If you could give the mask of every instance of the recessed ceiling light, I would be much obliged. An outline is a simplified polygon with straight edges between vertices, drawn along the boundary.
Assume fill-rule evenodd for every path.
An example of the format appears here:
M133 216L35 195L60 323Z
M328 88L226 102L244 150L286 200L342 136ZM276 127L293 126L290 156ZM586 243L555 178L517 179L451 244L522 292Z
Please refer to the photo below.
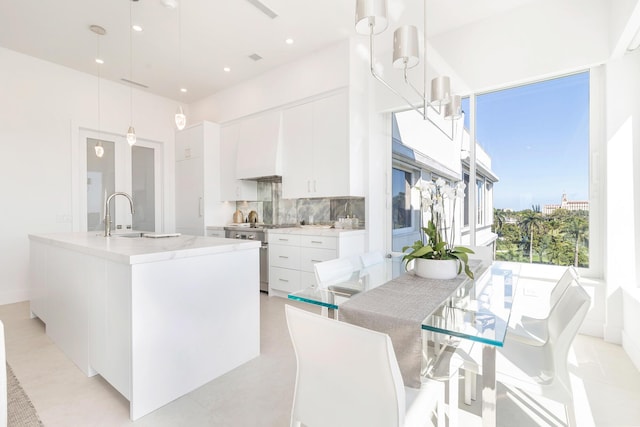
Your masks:
M224 67L223 70L228 73L229 72L231 71L230 67Z
M285 40L286 44L289 44L290 45L294 43L294 40L292 38L288 38Z
M180 92L185 93L187 92L187 89L186 88L182 88L181 87Z
M95 62L99 64L104 64L104 60L100 59L102 58L97 58L96 57Z
M132 29L137 32L142 32L143 30L143 29L139 24L138 26L137 24L132 26Z

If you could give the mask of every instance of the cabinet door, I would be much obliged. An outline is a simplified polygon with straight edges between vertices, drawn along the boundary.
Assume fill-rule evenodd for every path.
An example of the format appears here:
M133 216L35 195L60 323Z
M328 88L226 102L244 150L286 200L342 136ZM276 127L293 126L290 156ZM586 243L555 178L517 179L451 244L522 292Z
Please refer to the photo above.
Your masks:
M336 250L332 249L326 249L308 248L304 247L300 249L300 270L308 272L314 272L314 264L330 260L337 258L336 254Z
M312 165L313 161L312 142L312 104L308 103L284 110L282 119L283 127L283 164L282 187L283 199L289 199L311 197L312 189Z
M280 135L281 111L271 111L258 116L243 120L239 124L238 155L236 159L236 177L240 179L248 179L282 174L281 163L281 139Z
M175 178L176 192L175 196L176 208L176 231L184 234L197 235L204 235L205 228L204 219L204 191L203 168L203 162L201 158L192 158L176 162Z
M274 290L286 293L296 292L302 289L300 285L300 271L290 269L275 267L271 267L269 271L269 287Z
M341 93L313 102L313 168L314 174L312 186L314 190L313 197L323 197L350 196L349 184L350 180L349 158L348 99L346 93Z
M271 267L278 267L298 270L300 267L300 248L295 246L277 245L270 245L269 252L269 263Z
M207 230L207 235L210 237L226 238L224 230L219 230L215 229L217 230Z
M203 124L197 124L199 125L192 126L181 131L177 131L175 135L175 160L178 161L196 157L202 157L203 151Z
M220 154L221 163L220 169L221 201L248 200L257 200L257 183L254 181L244 181L236 179L236 162L239 132L239 125L236 124L228 126L221 127Z

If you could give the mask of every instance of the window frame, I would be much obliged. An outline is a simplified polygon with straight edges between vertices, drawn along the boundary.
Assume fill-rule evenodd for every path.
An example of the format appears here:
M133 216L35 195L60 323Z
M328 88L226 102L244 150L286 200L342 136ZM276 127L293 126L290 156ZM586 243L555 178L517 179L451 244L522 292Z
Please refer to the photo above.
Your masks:
M586 277L602 278L604 273L605 218L606 202L605 185L604 180L598 178L606 172L605 144L606 140L604 107L606 98L605 87L606 78L604 66L596 66L567 73L521 83L514 85L496 88L482 92L473 93L467 96L472 98L493 92L546 81L581 73L589 72L589 105L588 156L589 244L589 267L577 267L578 272ZM475 139L475 119L477 103L474 99L469 101L469 110L464 113L470 115L471 129L467 129L470 133L471 140ZM467 226L463 230L477 234L481 226L477 225L472 228ZM473 169L474 175L469 177L469 181L473 183L478 175L477 162L474 168L468 168ZM493 213L491 213L491 221L484 226L490 226L493 222ZM471 172L463 168L463 175ZM491 185L491 197L493 201L493 185ZM470 147L473 152L475 162L475 148Z

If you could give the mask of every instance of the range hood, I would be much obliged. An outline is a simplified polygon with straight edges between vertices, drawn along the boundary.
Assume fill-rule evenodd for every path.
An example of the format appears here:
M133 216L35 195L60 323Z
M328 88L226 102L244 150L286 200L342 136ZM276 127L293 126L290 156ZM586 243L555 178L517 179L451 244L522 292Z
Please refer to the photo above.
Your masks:
M236 158L236 179L265 180L274 180L282 175L282 111L274 111L261 114L241 121L240 125Z

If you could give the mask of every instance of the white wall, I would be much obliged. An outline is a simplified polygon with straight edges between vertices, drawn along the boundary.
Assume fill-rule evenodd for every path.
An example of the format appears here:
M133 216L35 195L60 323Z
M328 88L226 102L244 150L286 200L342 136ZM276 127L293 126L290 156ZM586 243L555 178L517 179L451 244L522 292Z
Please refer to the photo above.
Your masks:
M625 349L633 358L636 366L640 367L640 334L637 329L640 324L640 301L638 265L640 265L640 155L640 100L640 50L608 64L606 73L607 95L606 149L607 163L607 242L606 279L608 292L607 321L605 328L605 338L617 342L621 341Z
M73 140L77 140L78 127L98 129L97 99L98 95L98 81L96 77L82 73L5 49L0 47L0 155L0 168L2 175L0 190L3 200L0 216L0 252L2 256L0 283L0 304L28 300L28 234L69 231L79 222L74 216L72 195L74 182L72 171ZM174 168L174 139L173 116L175 112L175 102L134 90L134 124L138 137L165 143L165 175L164 210L165 228L171 230L174 226L173 172ZM102 80L101 99L101 130L123 135L129 125L129 87Z
M274 69L257 77L212 95L189 105L190 122L194 123L199 121L206 120L220 124L253 114L289 104L307 98L333 90L347 87L349 83L349 43L345 41L321 50L299 60Z
M574 71L590 65L606 61L610 54L609 21L611 3L607 0L543 0L528 3L523 6L464 27L434 37L430 42L472 90L480 91Z

